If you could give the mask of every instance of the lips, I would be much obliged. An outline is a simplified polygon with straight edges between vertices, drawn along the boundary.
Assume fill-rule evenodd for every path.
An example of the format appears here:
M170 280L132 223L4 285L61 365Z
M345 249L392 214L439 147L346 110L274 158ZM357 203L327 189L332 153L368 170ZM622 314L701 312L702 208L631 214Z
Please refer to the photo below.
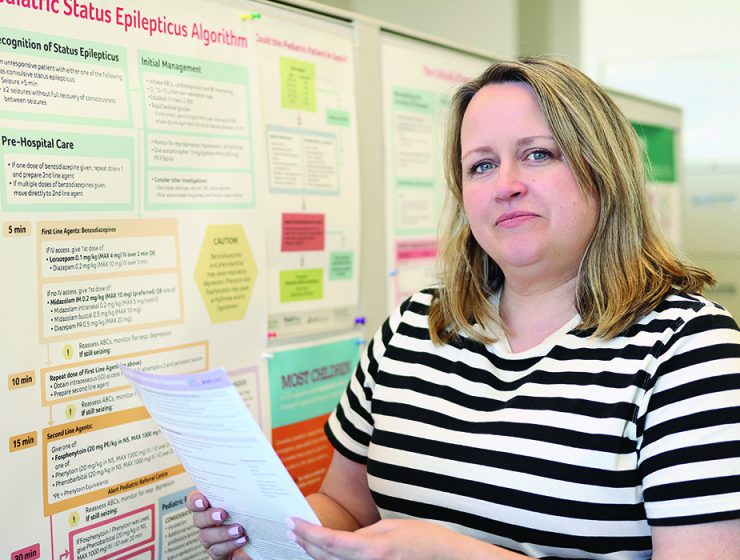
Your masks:
M495 224L496 226L511 227L517 225L537 216L535 213L524 211L512 211L501 215L496 219Z

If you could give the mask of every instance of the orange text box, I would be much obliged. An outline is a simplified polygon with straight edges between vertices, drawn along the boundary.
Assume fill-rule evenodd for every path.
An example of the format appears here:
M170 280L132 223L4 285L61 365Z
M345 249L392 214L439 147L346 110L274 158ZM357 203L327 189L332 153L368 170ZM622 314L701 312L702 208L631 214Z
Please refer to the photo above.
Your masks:
M9 451L12 453L36 446L38 440L36 431L11 436L9 440Z
M203 342L187 344L79 362L71 364L41 369L42 401L44 405L91 397L129 388L129 384L121 374L118 363L137 369L150 372L160 371L174 374L199 372L208 369L208 342Z
M144 407L112 413L45 429L42 434L43 455L44 515L48 516L121 493L136 489L184 472L176 457Z
M173 219L150 219L146 220L77 221L40 222L37 226L38 236L39 335L42 342L84 337L93 333L97 335L181 323L183 319L183 298L177 222Z
M8 390L10 391L32 386L35 385L36 379L35 371L33 370L24 372L11 374L8 377Z
M328 417L327 414L304 421L272 429L272 444L276 452L290 474L302 492L306 495L317 492L329 466L333 453L333 448L324 434L323 427Z
M32 233L32 227L31 222L3 222L2 227L4 237L29 237Z

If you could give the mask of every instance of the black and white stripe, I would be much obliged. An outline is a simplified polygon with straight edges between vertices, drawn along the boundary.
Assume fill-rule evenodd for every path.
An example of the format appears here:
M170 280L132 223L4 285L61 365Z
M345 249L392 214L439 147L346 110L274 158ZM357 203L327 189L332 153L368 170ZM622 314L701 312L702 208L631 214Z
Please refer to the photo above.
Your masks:
M370 343L336 411L327 422L327 434L335 447L350 459L367 464L370 489L383 517L428 519L466 534L538 558L638 559L651 557L650 525L692 524L740 517L740 330L724 309L698 296L676 295L668 297L655 311L614 339L605 341L576 330L577 318L532 350L513 354L503 341L485 346L465 338L456 343L435 348L429 337L427 314L433 292L426 290L408 299L385 323Z

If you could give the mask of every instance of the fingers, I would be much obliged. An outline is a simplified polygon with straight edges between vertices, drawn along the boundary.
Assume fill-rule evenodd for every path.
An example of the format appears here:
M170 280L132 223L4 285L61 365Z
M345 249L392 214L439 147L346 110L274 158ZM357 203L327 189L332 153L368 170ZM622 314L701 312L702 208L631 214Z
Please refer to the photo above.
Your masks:
M232 534L225 531L229 528L235 528L241 530L241 527L235 525L216 528L199 530L199 539L202 545L206 550L209 556L214 560L238 559L249 558L244 552L239 550L246 545L247 539L245 535L236 537Z
M364 558L363 553L367 546L366 538L351 532L334 530L312 524L302 520L293 518L289 524L289 538L291 534L295 537L295 542L310 554L314 558L318 560L338 559L349 560Z
M199 540L201 544L213 560L249 560L247 554L239 551L247 542L247 537L244 530L240 525L234 524L222 525L228 515L222 508L212 508L206 497L195 490L187 496L186 506L193 514L193 525L199 529Z
M186 501L186 506L189 511L194 512L198 511L202 511L208 508L210 504L205 496L196 490L187 495Z
M233 524L228 525L214 526L199 529L199 541L212 559L217 560L224 560L228 558L249 558L245 555L230 555L245 546L248 540L243 528L239 525Z
M204 511L197 511L193 513L193 524L200 529L220 526L225 521L227 514L223 509L217 508L210 508Z
M220 526L225 520L227 516L227 512L221 508L211 508L210 504L205 496L194 490L187 496L186 503L187 507L193 514L193 523L197 528L202 529L211 527Z

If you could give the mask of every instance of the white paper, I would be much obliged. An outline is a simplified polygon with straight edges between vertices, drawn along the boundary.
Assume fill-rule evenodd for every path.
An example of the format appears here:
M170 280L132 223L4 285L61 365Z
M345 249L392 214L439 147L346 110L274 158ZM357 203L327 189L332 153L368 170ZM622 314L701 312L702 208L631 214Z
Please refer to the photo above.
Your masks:
M245 528L250 540L244 550L255 560L302 560L310 558L301 548L287 538L285 521L289 517L298 517L319 525L318 519L262 432L223 369L188 375L156 375L138 371L121 365L122 372L136 390L151 415L157 423L198 489L208 498L212 506L224 508L230 515L226 523L237 522Z

